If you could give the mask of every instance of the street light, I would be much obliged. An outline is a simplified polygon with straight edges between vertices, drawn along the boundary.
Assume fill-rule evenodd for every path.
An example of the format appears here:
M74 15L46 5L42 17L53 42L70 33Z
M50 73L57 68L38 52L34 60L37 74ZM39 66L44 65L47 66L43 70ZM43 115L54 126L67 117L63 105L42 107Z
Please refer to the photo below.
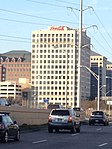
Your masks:
M99 110L100 96L100 88L101 90L100 85L100 79L99 75L98 75L91 70L91 69L86 66L82 65L78 66L81 67L85 68L95 77L98 82L97 95L97 99L98 97L97 102L97 110Z

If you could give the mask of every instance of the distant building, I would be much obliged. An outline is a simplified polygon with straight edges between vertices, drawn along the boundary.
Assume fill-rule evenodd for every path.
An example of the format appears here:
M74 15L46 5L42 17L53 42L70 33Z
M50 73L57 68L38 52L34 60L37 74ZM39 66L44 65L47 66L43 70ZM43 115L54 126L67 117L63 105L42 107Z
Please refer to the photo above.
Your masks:
M106 77L107 75L106 80L106 94L104 95L108 96L112 96L112 63L111 62L107 62L107 66Z
M0 62L2 66L6 69L6 72L5 81L14 81L18 82L19 80L19 78L24 78L29 79L29 83L31 80L31 53L27 51L18 50L15 50L1 54L0 55ZM1 70L0 72L0 77L1 75L2 74L4 73L1 73ZM3 81L2 79L1 81Z
M90 64L91 70L95 73L97 74L95 75L99 75L100 79L100 96L104 96L104 95L106 92L106 71L107 59L106 57L99 54L93 51L91 51L91 55ZM91 88L90 92L91 94L90 99L95 99L97 97L98 91L97 93L98 89L98 81L91 73Z
M67 104L67 107L72 107L76 106L77 100L77 94L78 72L78 68L77 70L78 62L78 51L79 35L79 31L76 29L71 28L64 26L49 26L48 29L44 30L37 30L32 32L32 59L31 63L32 67L31 82L33 89L32 97L34 97L34 103L41 104L46 101L52 104L60 104L64 106ZM81 64L86 65L84 66L90 67L90 39L87 35L85 29L82 34L82 47ZM81 99L89 99L90 95L90 76L89 72L82 68L81 71Z
M5 81L7 82L0 82L0 98L5 98L15 100L21 100L22 98L22 96L21 85L20 85L15 82L11 82Z

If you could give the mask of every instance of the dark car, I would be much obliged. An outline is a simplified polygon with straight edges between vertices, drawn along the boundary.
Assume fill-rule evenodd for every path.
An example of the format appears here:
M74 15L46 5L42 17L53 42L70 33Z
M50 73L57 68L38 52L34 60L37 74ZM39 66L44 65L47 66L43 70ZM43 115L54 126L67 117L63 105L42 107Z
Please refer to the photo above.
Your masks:
M50 109L54 109L63 108L63 105L57 104L49 104L47 108Z
M59 130L67 129L65 130L70 130L72 134L73 133L74 133L76 129L76 132L80 132L80 120L79 115L77 116L75 111L72 109L54 109L52 110L51 110L48 120L48 132L51 133L52 133L54 129L57 133Z
M89 125L100 124L102 124L106 126L107 125L109 125L109 119L107 114L103 111L93 111L91 114L91 115L89 119Z
M8 142L9 139L13 139L17 141L19 141L20 137L20 131L19 126L18 126L16 121L13 122L10 116L9 117L9 113L0 112L0 138L1 142Z

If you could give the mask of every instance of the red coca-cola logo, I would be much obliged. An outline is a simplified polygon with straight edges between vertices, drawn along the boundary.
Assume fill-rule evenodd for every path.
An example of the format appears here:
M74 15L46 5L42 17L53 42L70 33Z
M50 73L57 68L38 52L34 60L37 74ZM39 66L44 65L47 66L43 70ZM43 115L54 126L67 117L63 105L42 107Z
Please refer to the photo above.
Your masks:
M58 27L51 27L50 30L55 30L60 31L64 31L64 26L60 26Z

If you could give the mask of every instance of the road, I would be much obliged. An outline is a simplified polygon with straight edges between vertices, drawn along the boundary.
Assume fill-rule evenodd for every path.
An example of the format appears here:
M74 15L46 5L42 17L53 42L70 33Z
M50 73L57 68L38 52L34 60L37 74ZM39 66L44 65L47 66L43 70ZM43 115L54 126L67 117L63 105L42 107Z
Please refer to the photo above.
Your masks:
M82 125L81 128L81 132L72 134L68 131L60 131L59 133L55 133L55 132L50 134L48 133L47 128L45 128L35 132L23 133L21 134L21 138L20 142L15 142L11 140L7 143L0 143L0 149L112 149L112 126L111 124L108 126L96 126Z

